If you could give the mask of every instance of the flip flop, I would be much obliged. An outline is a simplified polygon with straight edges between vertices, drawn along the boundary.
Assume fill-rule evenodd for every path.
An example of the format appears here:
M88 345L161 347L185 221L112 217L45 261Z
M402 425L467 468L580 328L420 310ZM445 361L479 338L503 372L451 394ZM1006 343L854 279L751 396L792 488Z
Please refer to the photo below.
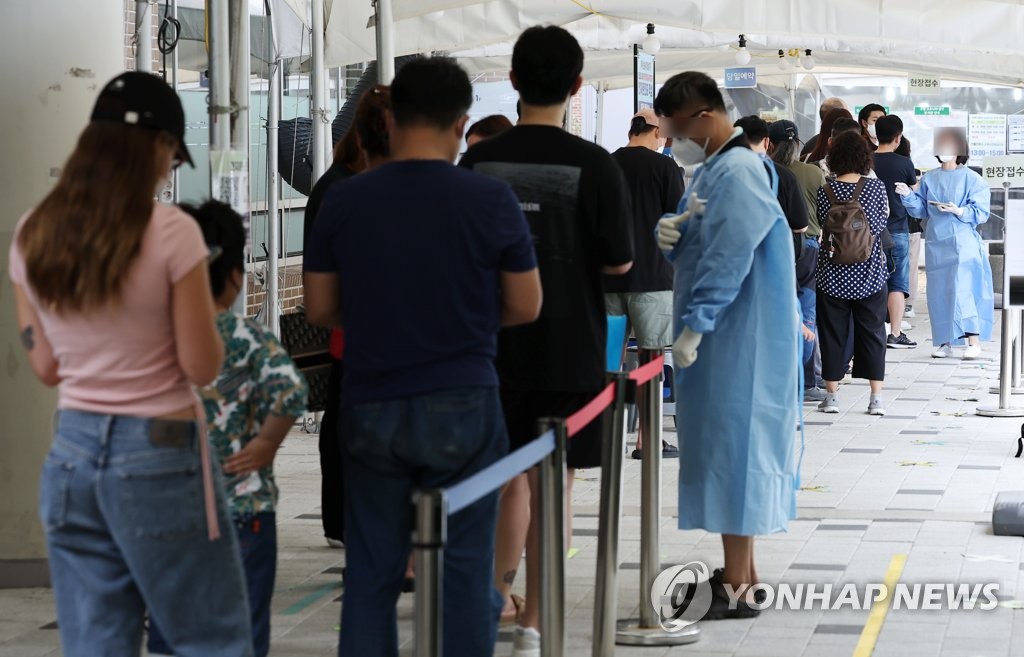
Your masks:
M503 610L500 619L500 626L506 626L518 623L525 606L525 599L517 594L511 594L510 599L514 607L514 611L507 611Z

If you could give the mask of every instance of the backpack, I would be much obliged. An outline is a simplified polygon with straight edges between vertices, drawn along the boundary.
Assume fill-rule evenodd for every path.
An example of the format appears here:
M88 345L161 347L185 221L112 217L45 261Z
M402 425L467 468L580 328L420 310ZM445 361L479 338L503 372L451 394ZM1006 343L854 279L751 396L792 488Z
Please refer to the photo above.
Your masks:
M865 262L870 259L875 239L870 230L870 225L859 199L868 178L862 177L858 182L850 199L843 201L838 198L831 182L826 183L825 191L831 205L822 228L822 256L829 258L832 263L842 265L850 265Z

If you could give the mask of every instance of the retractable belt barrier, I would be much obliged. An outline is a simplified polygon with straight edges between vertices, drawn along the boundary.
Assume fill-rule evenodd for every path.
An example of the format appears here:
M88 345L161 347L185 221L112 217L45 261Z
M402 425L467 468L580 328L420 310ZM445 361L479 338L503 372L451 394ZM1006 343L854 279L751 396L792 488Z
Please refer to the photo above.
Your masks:
M539 487L541 563L541 654L545 657L565 657L565 492L566 482L565 449L568 441L601 415L605 414L602 461L601 500L597 582L599 603L595 611L595 651L610 636L614 643L618 539L621 509L622 457L624 446L624 411L628 385L660 384L665 358L659 354L642 367L630 373L610 372L606 374L606 387L586 405L567 418L542 418L538 424L539 438L447 489L420 490L413 494L415 525L413 536L417 582L415 597L415 657L441 657L443 649L443 557L449 517L499 489L517 475L539 464ZM610 617L609 629L598 632L598 621ZM656 401L659 415L662 394L647 395ZM653 439L657 445L661 435L659 430Z

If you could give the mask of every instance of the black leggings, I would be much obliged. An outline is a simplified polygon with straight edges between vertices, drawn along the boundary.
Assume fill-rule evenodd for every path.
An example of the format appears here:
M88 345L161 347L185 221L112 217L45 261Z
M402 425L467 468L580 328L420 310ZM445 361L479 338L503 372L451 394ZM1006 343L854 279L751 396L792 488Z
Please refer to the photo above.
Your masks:
M322 521L325 537L344 541L344 485L342 452L339 421L343 372L342 361L334 361L329 378L326 407L320 422L319 445L321 472L321 499Z
M866 298L849 300L830 296L819 290L817 296L817 321L822 359L822 376L825 381L839 381L844 378L848 365L847 345L851 317L853 322L853 378L884 381L886 342L884 324L887 313L887 290L884 286L876 293Z

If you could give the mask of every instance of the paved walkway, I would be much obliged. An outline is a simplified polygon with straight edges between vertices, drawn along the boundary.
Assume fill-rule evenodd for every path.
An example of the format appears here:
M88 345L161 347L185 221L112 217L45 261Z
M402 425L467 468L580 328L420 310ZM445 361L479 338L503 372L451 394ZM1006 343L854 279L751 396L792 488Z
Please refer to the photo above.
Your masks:
M1021 420L981 418L972 414L977 404L996 401L988 390L998 380L998 343L986 343L983 361L931 360L927 317L919 317L912 334L922 345L914 351L890 351L885 399L890 413L882 419L865 415L869 390L864 382L849 382L841 390L842 415L829 416L809 411L798 518L786 533L757 541L758 572L765 582L880 584L889 572L905 583L999 583L1000 606L990 611L891 611L869 623L869 610L772 610L753 620L704 623L701 643L677 648L618 648L617 655L726 657L869 657L992 657L1024 655L1024 615L1015 610L1021 597L1021 538L993 537L990 524L991 505L998 490L1024 489L1024 465L1012 457ZM273 621L274 657L326 657L334 654L339 620L340 570L345 555L324 545L319 522L319 480L316 436L296 432L284 445L277 465L283 495L279 511L280 559ZM582 471L575 486L574 555L568 562L569 655L590 655L597 534L598 471ZM0 657L60 655L51 593L46 590L0 591ZM638 603L639 462L626 460L619 591L620 619L635 616ZM665 467L662 553L665 564L702 560L714 568L722 564L718 536L675 529L676 469L670 460ZM412 595L403 595L398 609L405 654L411 654ZM880 630L874 651L854 651L873 630ZM502 630L497 656L509 655L511 632ZM907 556L900 572L900 555Z

